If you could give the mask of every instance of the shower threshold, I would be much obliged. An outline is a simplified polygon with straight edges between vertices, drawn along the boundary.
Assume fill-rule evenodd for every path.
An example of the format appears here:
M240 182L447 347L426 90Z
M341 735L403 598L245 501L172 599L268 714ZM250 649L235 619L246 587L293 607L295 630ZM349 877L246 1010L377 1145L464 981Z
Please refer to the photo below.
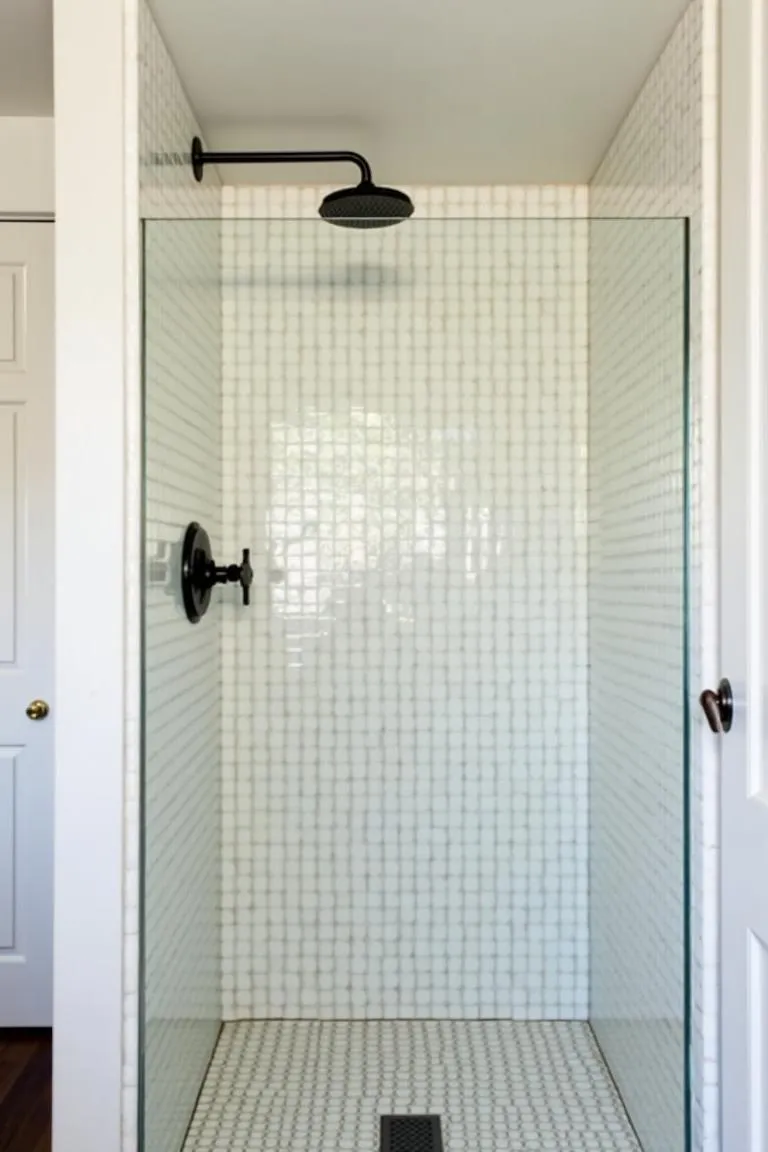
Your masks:
M581 1022L415 1021L254 1021L225 1024L190 1125L184 1152L380 1152L381 1116L440 1116L443 1152L642 1152L588 1024Z

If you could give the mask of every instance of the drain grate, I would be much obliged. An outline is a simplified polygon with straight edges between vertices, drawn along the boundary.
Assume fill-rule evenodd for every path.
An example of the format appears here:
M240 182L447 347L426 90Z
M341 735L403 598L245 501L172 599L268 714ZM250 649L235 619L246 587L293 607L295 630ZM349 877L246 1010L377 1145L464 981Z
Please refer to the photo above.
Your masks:
M380 1152L442 1152L443 1148L441 1132L440 1117L432 1115L426 1116L381 1116L381 1129Z

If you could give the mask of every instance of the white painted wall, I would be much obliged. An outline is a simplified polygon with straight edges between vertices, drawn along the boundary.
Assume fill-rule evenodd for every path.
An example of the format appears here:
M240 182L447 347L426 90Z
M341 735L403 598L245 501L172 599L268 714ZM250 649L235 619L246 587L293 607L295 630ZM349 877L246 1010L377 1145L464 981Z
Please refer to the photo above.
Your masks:
M0 117L0 154L4 158L0 167L0 215L48 215L54 212L54 119L49 117Z

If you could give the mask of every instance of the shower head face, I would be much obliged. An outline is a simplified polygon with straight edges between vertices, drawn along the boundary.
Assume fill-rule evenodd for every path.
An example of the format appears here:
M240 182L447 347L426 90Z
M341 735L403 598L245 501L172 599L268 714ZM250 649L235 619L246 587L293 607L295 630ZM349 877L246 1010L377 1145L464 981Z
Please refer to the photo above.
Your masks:
M334 192L325 197L320 206L319 213L321 217L331 223L341 227L363 229L390 227L407 219L413 214L414 206L409 197L399 190L377 186L369 182L361 182L359 185Z

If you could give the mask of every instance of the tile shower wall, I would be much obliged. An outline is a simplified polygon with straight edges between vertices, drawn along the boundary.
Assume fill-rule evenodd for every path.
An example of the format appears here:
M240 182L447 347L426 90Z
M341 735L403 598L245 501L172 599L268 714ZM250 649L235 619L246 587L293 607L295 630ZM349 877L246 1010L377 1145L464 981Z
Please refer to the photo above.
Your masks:
M218 551L221 541L221 383L220 224L209 221L189 222L189 217L220 215L220 192L214 172L203 188L195 183L184 160L192 135L198 130L170 59L146 5L139 9L139 162L141 215L180 217L185 223L147 223L144 257L145 293L145 634L145 700L143 800L145 829L144 1012L144 1145L149 1152L178 1152L218 1033L220 1018L220 619L216 609L196 628L187 623L178 596L178 549L187 522L196 518L206 526ZM136 1048L132 1045L126 1063L125 1148L136 1147ZM129 860L137 865L138 789L127 788ZM131 995L132 937L127 950L127 1036L136 1035L136 997ZM128 893L139 890L129 877ZM127 922L137 926L128 908Z
M694 1152L715 1152L719 1149L718 1054L718 897L717 763L715 745L700 724L695 699L701 685L717 681L717 346L717 204L718 0L694 0L622 126L590 186L590 207L592 216L621 217L687 216L691 219L690 303L691 477L691 546L690 680L693 723L691 735L692 773L693 1033L692 1041L693 1143ZM660 1105L653 1093L655 1053L649 1047L647 1030L627 1025L609 1041L599 1020L620 1019L620 1006L614 999L628 973L651 906L634 907L631 914L611 917L613 881L626 866L625 848L635 842L617 833L610 848L604 843L605 868L592 871L593 1012L599 1037L606 1043L615 1076L629 1100L631 1084L647 1086L642 1099L636 1097L634 1111L650 1118ZM636 777L612 792L608 772L624 769L628 747L625 734L615 730L612 765L592 760L593 796L610 805L603 815L615 829L631 833L647 802L668 811L669 791L649 796L649 778ZM592 347L607 357L624 341L631 347L632 319L612 330L598 307L592 314ZM659 961L641 975L648 1005L669 997L678 973ZM593 685L620 670L618 649L604 637L591 650ZM592 250L591 279L598 290L616 270L606 249ZM666 735L670 748L678 742L680 716L670 717ZM606 725L610 718L593 692L591 713ZM668 779L672 802L676 802L678 778ZM644 666L647 677L654 677L655 665L649 657ZM620 966L621 974L607 970L609 956ZM649 862L649 867L663 868L662 857ZM648 427L641 419L637 432L640 439ZM593 810L592 830L599 832Z
M442 215L574 214L581 192L531 189L424 194L433 218L379 234L327 229L314 220L226 221L223 238L225 549L252 546L256 575L250 612L229 604L224 615L224 1017L449 1017L580 1018L587 1012L586 546L587 224L583 221L438 219ZM225 211L251 216L281 195L225 190ZM308 201L283 195L286 216Z

